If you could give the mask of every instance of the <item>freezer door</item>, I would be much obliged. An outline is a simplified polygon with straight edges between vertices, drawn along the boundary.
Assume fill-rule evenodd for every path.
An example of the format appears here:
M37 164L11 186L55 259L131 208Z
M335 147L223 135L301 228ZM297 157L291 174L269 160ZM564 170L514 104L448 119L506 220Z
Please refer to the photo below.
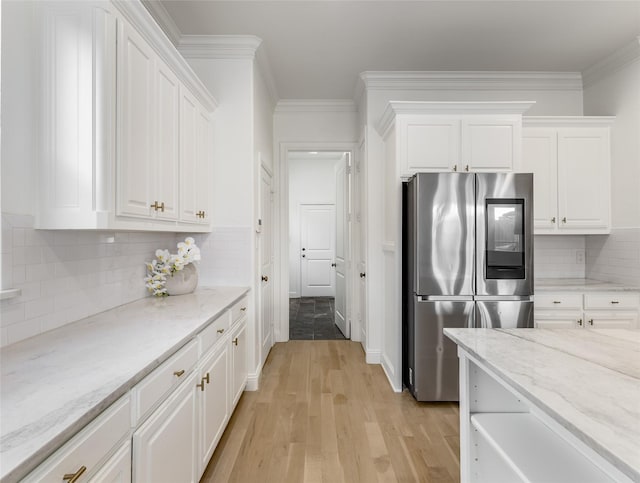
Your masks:
M409 182L408 245L409 256L408 267L410 273L410 292L422 295L436 295L453 296L474 295L474 280L475 186L474 175L469 173L419 173Z
M410 340L411 350L410 358L411 383L409 388L417 401L457 401L459 397L459 382L457 349L456 344L445 336L443 332L443 328L469 328L474 326L474 301L424 301L415 296L413 306L414 311L413 326L413 340Z
M534 302L529 300L527 301L504 300L498 301L493 300L491 301L476 301L476 327L481 328L533 328L533 312Z

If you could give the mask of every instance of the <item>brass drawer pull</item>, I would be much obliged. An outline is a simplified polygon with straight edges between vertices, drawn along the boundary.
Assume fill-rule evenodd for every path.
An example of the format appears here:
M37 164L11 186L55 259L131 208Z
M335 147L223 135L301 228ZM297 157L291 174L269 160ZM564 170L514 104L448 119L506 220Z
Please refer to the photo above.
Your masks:
M454 165L453 170L455 172L457 172L457 165Z
M553 301L554 304L561 304L561 301Z
M180 371L176 371L172 374L177 377L181 377L185 372L185 370L178 370Z
M465 167L465 171L467 171L468 173L469 169L469 165L466 165Z
M76 472L72 474L66 474L63 476L63 480L68 482L71 483L75 483L82 474L87 470L86 466L82 465Z
M611 304L619 304L619 301L614 301L616 300L612 301L611 300Z
M247 307L241 307L240 310L244 312L245 311L247 310Z
M563 217L562 220L563 223L567 223L567 218L565 217Z
M217 333L220 334L224 333L225 330L223 328L221 329L217 329Z
M208 385L210 382L210 375L211 374L207 373L206 374L202 379L204 382L205 380Z
M201 390L201 392L204 392L205 389L204 378L202 379L200 384L196 384L196 387L199 387Z
M594 321L593 319L589 319L588 322L590 326L593 326L594 325Z
M581 319L580 318L577 322L578 326L582 326L583 324L583 320Z
M232 341L235 346L239 345L238 344L238 340L239 340L237 336L234 340L233 338L233 341Z
M555 224L556 222L556 217L554 217L556 216L552 217L551 222Z

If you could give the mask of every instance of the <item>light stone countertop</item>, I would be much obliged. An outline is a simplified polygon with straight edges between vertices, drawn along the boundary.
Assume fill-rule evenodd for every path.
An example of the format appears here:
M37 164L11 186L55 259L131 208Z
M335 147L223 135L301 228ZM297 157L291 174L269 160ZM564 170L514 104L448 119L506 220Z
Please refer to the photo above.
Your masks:
M493 370L495 374L530 400L539 408L634 481L640 481L640 381L640 330L614 329L581 330L571 329L444 329L445 334L466 351Z
M534 289L535 293L546 292L569 292L574 291L578 292L607 291L625 291L640 292L640 287L637 287L592 279L560 278L562 279L536 279L534 282Z
M0 479L3 483L16 481L22 478L65 442L189 341L209 322L216 318L248 292L248 287L214 287L197 289L193 294L162 298L149 297L112 309L1 349L0 356Z

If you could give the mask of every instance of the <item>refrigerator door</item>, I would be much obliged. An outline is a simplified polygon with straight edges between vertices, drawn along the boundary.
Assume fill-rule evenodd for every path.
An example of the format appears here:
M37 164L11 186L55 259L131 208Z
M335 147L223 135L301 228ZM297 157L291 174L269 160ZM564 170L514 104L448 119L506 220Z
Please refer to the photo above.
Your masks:
M476 175L476 295L510 295L523 296L533 294L533 233L532 229L533 185L532 174L517 173L481 173Z
M443 295L447 296L474 295L474 238L475 214L474 175L467 173L418 173L409 183L408 201L407 206L408 248L409 292L421 295Z
M442 333L444 328L468 328L474 326L474 304L473 300L465 301L424 301L419 297L415 297L412 306L413 310L409 344L410 348L409 357L410 382L409 389L417 401L457 401L459 397L459 369L456 345Z
M530 300L516 301L518 300L500 300L482 301L476 300L476 309L475 326L479 328L534 328L533 315L534 302Z

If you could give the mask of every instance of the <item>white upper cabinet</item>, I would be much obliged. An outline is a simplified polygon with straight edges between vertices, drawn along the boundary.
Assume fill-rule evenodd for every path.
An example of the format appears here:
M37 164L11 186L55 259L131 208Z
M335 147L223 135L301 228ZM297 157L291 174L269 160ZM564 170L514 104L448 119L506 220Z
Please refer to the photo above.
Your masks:
M519 171L534 173L534 234L605 234L610 232L610 150L609 132L613 117L581 118L540 118L524 118L523 141L523 161Z
M198 181L197 164L197 133L198 109L197 102L188 90L182 89L180 97L181 136L182 142L180 148L180 186L181 184L180 216L181 220L188 222L196 222L199 218L195 215L198 211L196 199L196 191L195 187Z
M393 131L395 156L401 176L407 177L417 172L473 171L508 172L520 164L522 113L533 103L521 102L391 102L382 118L379 128L380 135L387 140Z
M211 230L209 200L202 186L211 185L211 115L217 104L140 2L44 2L36 4L39 62L38 108L42 122L39 163L39 199L35 227L46 229L110 229L207 232ZM181 111L184 91L188 93L196 111L189 126L183 126ZM181 166L191 167L190 182L182 179ZM186 160L184 146L190 144L190 159ZM192 218L183 214L193 209ZM183 200L191 205L180 207Z

